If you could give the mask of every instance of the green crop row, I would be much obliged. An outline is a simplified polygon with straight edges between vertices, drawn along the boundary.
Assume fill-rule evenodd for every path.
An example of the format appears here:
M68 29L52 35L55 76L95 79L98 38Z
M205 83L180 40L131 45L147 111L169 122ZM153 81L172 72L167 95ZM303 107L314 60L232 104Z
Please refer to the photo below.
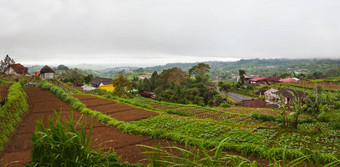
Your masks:
M189 144L199 146L203 146L207 148L213 148L219 145L225 150L233 150L241 153L248 156L251 155L256 156L260 158L271 159L282 159L284 158L295 159L305 154L300 150L296 149L276 148L270 148L263 145L259 145L258 142L254 143L242 142L231 142L231 140L235 141L242 140L243 137L233 138L228 141L222 142L222 144L220 140L215 140L203 139L207 136L195 136L199 134L196 130L192 131L194 137L188 136L187 131L188 127L177 131L169 131L165 128L154 128L146 126L140 126L140 124L127 122L119 121L111 117L100 112L89 109L77 99L68 94L62 89L54 85L47 82L43 82L38 85L47 90L49 90L56 95L66 102L70 103L73 108L85 114L88 114L100 121L108 125L117 127L119 129L127 133L143 135L147 135L155 138L168 139L184 144L187 139ZM316 150L312 150L307 154L312 160L321 162L326 163L336 161L338 161L338 155L327 153L320 153ZM204 125L191 125L194 129L198 126L203 127L208 130L210 126ZM237 133L241 134L245 133L243 130L234 130L229 133ZM171 129L171 124L167 125L159 125L159 127L170 127ZM252 133L247 133L245 135L251 135L246 140L252 140L251 137ZM219 133L220 128L216 126L216 132ZM268 140L273 136L268 136L267 138ZM154 121L150 121L150 123L154 123ZM177 124L181 124L180 120ZM177 126L173 126L174 129ZM207 137L211 139L211 136Z
M3 148L4 144L8 141L8 138L15 129L16 125L21 121L21 116L28 110L28 106L26 102L26 96L27 96L20 84L21 83L15 82L8 90L8 94L7 101L0 109L0 151L4 149Z
M13 84L14 82L2 80L0 78L0 84Z

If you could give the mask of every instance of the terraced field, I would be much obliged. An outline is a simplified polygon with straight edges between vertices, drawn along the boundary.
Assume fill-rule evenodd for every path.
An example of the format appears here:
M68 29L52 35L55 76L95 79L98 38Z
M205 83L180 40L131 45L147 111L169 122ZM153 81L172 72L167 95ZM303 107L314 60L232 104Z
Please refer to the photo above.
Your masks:
M55 111L59 111L61 115L61 119L65 120L69 118L70 106L66 103L62 101L50 92L39 88L26 88L25 90L29 98L30 112L23 120L17 129L16 133L11 137L0 159L0 166L4 166L6 163L9 166L22 166L31 160L30 155L32 148L32 143L31 141L33 132L35 128L37 120L43 120L43 124L47 126L48 117L53 115ZM146 163L146 161L140 161L146 158L141 152L147 151L146 149L135 145L142 144L152 146L156 144L163 146L171 146L175 145L183 148L183 145L175 143L171 141L154 139L146 136L141 136L124 133L113 127L103 124L89 117L87 119L87 127L90 127L90 122L93 125L91 138L93 149L97 149L99 145L105 151L113 148L122 161L127 161L131 163ZM124 120L139 120L155 114L153 113L144 113L140 115L132 114L137 112L130 108L126 116L122 112L129 108L123 105L122 106L121 111L113 112L112 115L121 118ZM76 120L85 118L85 115L75 111L73 113L73 118ZM101 107L102 102L106 103L106 101L98 101L91 103L94 107ZM133 118L128 118L128 116L135 115ZM121 113L118 115L113 113Z
M225 108L227 109L221 108L217 108L221 112L209 109L204 107L180 105L171 103L159 102L142 98L136 98L131 100L132 101L137 103L149 105L153 108L166 112L177 111L181 111L186 113L190 117L202 119L210 119L226 123L235 123L246 126L250 125L252 127L256 126L267 127L273 127L277 124L273 122L266 122L252 119L245 115L249 115L252 111L256 112L257 111L264 111L273 115L277 113L271 109L263 108L259 109L239 107Z

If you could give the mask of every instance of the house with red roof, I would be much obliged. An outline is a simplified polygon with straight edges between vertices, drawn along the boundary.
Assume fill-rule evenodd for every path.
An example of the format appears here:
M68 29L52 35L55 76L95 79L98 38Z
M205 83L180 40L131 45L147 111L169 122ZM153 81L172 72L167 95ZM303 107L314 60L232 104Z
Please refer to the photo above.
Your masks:
M20 75L24 75L28 74L28 69L19 63L17 64L11 64L6 68L4 72L5 74Z
M282 78L278 76L271 76L273 77L269 77L267 78L268 84L274 84L280 82L278 81L282 79Z
M267 78L265 77L257 77L259 78L254 78L250 79L251 84L267 84Z

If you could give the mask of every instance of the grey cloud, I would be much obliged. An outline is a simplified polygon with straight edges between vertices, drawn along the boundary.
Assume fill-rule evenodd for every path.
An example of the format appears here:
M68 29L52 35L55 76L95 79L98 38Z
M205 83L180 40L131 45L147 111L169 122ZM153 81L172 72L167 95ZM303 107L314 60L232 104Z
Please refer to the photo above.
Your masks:
M111 61L118 62L140 62L144 60L162 63L178 61L196 61L202 59L222 60L242 58L266 58L277 57L300 58L323 57L340 58L340 24L339 15L340 1L330 0L298 0L294 1L278 0L260 0L256 1L250 0L217 1L199 0L128 0L124 1L116 0L69 0L61 1L53 0L49 1L43 0L2 0L0 4L0 55L10 54L18 61L28 62L47 63L51 60L55 62L62 62L99 63Z

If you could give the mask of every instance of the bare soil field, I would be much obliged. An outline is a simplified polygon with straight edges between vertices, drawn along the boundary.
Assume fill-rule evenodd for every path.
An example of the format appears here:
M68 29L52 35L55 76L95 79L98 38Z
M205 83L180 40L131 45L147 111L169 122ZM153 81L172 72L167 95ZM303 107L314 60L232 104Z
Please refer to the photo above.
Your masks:
M268 104L264 101L259 99L253 99L251 100L243 100L240 106L244 107L257 108L275 108L278 106L274 105Z
M123 104L113 101L96 97L92 96L84 95L74 95L76 96L73 96L77 98L89 108L93 110L99 111L108 115L120 121L135 121L143 119L145 119L151 116L156 116L160 114L144 110L139 109Z
M26 88L25 90L28 95L28 101L32 109L28 115L22 121L18 127L14 135L12 135L0 159L0 166L4 166L6 163L9 166L22 166L31 160L30 155L33 146L31 141L33 132L35 129L37 120L42 120L44 125L48 126L48 117L53 116L55 110L59 110L62 105L63 107L62 111L58 111L62 120L67 120L69 117L69 105L63 102L50 92L39 88ZM156 143L166 147L175 145L183 147L183 145L168 141L155 139L145 136L141 136L124 133L114 127L108 126L97 121L74 110L73 115L73 120L83 119L87 119L87 127L92 126L92 133L91 137L93 149L97 149L99 145L104 150L114 149L121 158L122 161L127 161L131 163L147 163L140 161L147 157L140 152L147 150L143 148L135 145L140 144L146 144L148 145ZM122 114L121 117L128 117ZM142 118L139 114L138 119ZM131 116L131 113L127 114Z
M7 92L9 87L12 85L9 84L0 84L0 98L7 97L7 93L9 92Z

